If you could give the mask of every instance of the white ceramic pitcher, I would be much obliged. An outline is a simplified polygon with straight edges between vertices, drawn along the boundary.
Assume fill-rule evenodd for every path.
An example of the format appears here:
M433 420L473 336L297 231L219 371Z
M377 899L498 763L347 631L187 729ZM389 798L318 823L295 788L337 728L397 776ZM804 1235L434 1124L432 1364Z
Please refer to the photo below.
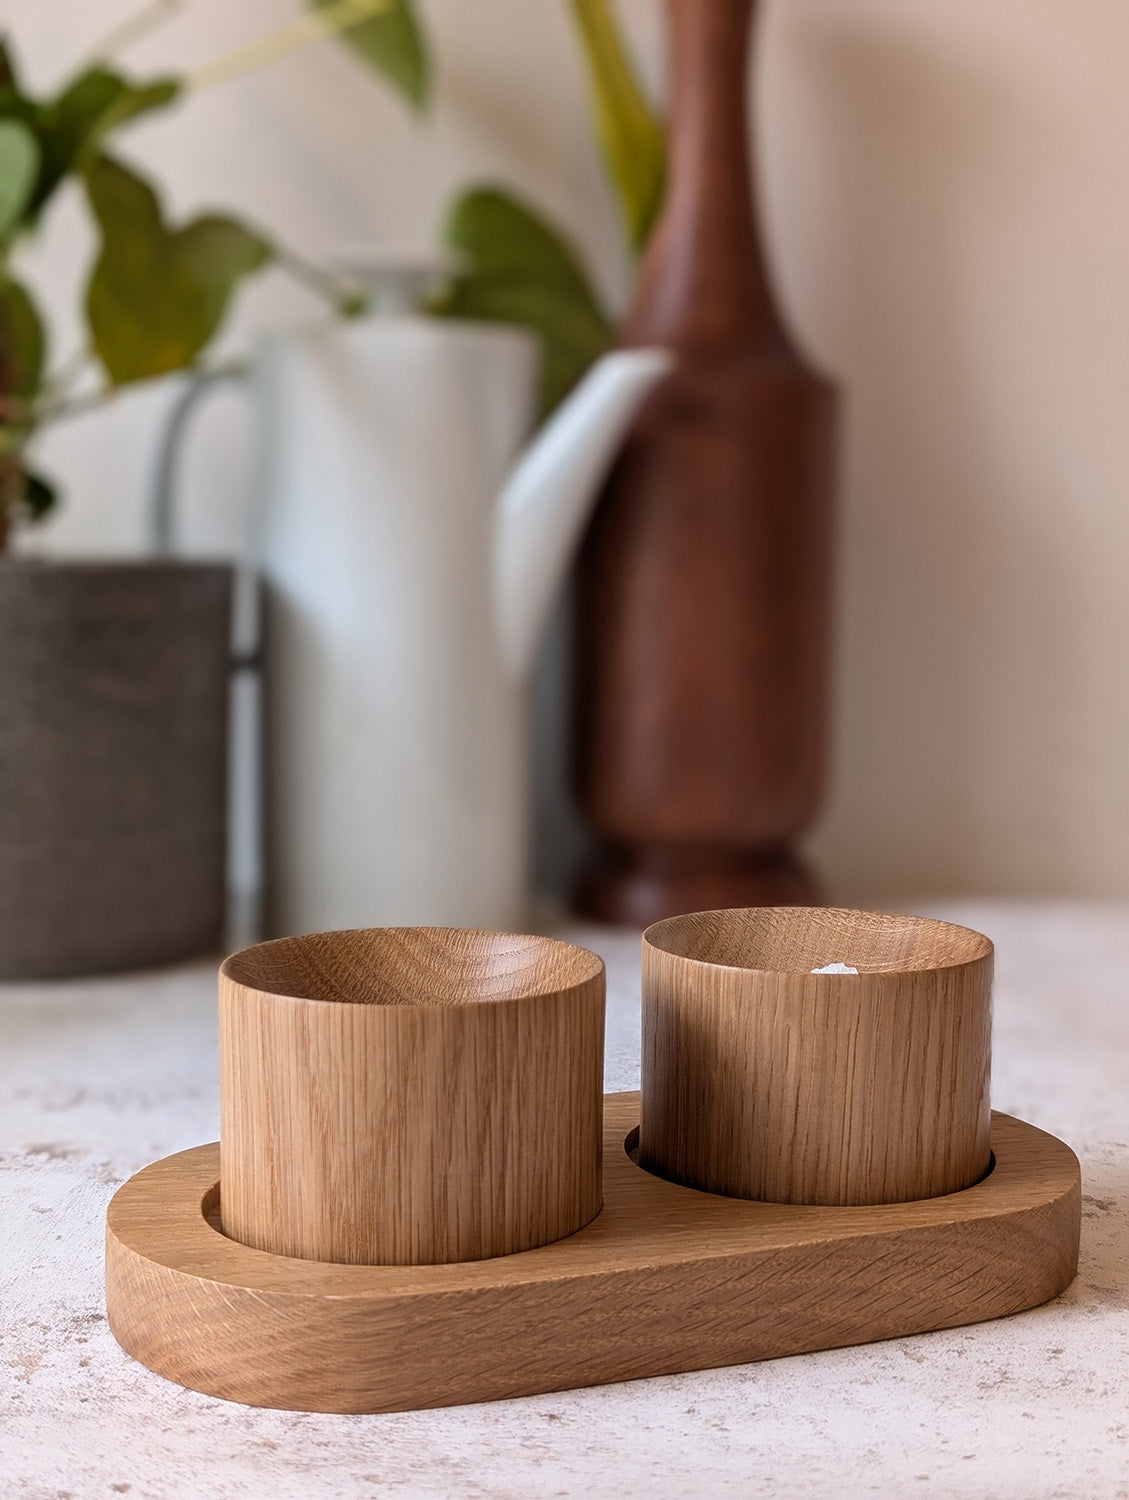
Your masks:
M257 414L257 513L266 596L269 927L278 934L403 923L502 928L520 927L526 897L529 814L525 688L544 624L604 474L638 405L671 362L664 350L620 351L601 359L523 453L537 403L538 352L534 338L517 329L400 315L267 337L251 367Z

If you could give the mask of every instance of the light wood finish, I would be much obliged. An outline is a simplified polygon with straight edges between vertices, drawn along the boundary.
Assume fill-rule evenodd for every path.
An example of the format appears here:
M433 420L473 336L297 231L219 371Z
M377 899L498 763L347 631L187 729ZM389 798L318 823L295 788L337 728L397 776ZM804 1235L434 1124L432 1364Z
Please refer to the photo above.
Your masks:
M605 1210L577 1235L522 1255L459 1265L412 1267L331 1266L268 1255L224 1238L218 1230L218 1148L203 1146L150 1166L119 1190L109 1207L107 1236L107 1304L111 1329L127 1352L174 1381L212 1395L256 1405L315 1411L389 1411L511 1397L830 1348L999 1317L1044 1302L1066 1288L1076 1273L1080 1213L1078 1162L1063 1143L1006 1115L993 1117L994 1171L960 1194L909 1204L852 1209L779 1206L701 1194L651 1176L628 1159L624 1142L639 1116L638 1094L605 1099Z
M604 1012L604 963L589 951L548 938L439 928L393 928L319 934L264 943L229 957L220 970L221 1164L224 1230L244 1244L282 1255L353 1264L410 1264L472 1260L520 1251L571 1234L597 1214L601 1203L600 1125Z
M713 907L815 901L818 888L790 847L816 813L825 777L836 394L794 348L775 305L756 223L749 150L749 42L756 9L753 0L669 0L670 164L667 200L641 265L637 292L619 341L624 346L660 345L677 352L677 365L641 410L606 487L582 552L578 572L574 766L577 801L599 842L573 896L576 909L602 920L642 925L676 913Z
M648 928L643 940L642 1158L649 1167L686 1185L735 1196L783 1203L870 1204L921 1199L966 1188L983 1176L989 1165L989 1086L992 943L978 933L941 921L830 909L787 907L709 912L671 918ZM809 970L838 961L858 968L858 975L812 974Z

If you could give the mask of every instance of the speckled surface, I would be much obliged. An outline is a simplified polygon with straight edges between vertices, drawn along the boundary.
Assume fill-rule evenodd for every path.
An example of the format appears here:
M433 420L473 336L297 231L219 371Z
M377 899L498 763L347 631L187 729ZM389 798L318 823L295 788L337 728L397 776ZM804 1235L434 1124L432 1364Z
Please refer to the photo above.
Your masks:
M982 905L933 909L986 931L998 944L993 1103L1066 1138L1083 1158L1085 1203L1082 1273L1056 1303L1002 1322L793 1359L482 1406L387 1416L340 1417L256 1411L179 1389L129 1360L107 1332L102 1303L102 1221L113 1187L152 1159L217 1136L214 980L211 965L62 985L0 986L0 1500L84 1500L128 1494L135 1500L366 1500L379 1496L522 1500L544 1497L959 1497L963 1500L1129 1500L1129 907ZM565 934L600 950L609 961L608 1088L638 1086L638 943L634 935L575 927Z

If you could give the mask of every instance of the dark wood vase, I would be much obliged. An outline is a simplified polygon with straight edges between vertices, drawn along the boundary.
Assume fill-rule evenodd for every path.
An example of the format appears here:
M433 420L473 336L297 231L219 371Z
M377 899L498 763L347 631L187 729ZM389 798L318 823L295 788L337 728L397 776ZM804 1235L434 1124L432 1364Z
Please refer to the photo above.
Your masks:
M670 346L681 362L642 411L609 482L582 551L578 573L574 771L579 807L600 841L574 892L575 909L602 920L645 923L679 912L730 906L809 903L818 900L815 884L791 848L818 808L824 774L828 680L834 389L807 367L787 336L768 285L755 219L747 144L746 81L754 0L669 0L672 79L670 181L663 215L645 256L636 298L620 343Z

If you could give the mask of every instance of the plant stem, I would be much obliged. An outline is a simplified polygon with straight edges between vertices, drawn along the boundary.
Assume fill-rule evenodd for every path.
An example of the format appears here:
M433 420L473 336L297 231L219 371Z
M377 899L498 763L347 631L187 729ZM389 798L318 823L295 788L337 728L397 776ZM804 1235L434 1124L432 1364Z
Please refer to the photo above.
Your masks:
M90 361L90 350L85 346L80 346L73 351L51 376L43 383L42 396L51 399L61 396L82 376Z
M0 425L17 426L27 425L35 418L34 404L23 396L0 394Z
M88 55L88 63L93 64L109 60L162 26L184 7L186 0L152 0L149 4L114 27L97 42Z
M118 395L122 388L107 382L96 390L40 406L35 409L35 418L37 422L55 421L83 415L101 408ZM246 361L234 358L225 364L203 367L184 366L179 369L166 371L166 375L183 374L191 378L195 374L205 374L246 373Z
M7 553L13 514L22 494L23 484L23 471L17 458L5 458L0 461L0 554Z
M351 290L330 273L284 246L274 243L272 249L276 264L315 294L331 304L340 315L349 317L367 310L367 299Z
M60 420L80 415L102 408L116 393L116 388L108 383L94 391L73 397L50 400L35 409L35 418L37 423Z
M250 45L218 59L188 74L184 81L186 87L198 89L225 82L276 60L313 42L339 33L390 8L391 0L338 0L333 4L307 15Z

